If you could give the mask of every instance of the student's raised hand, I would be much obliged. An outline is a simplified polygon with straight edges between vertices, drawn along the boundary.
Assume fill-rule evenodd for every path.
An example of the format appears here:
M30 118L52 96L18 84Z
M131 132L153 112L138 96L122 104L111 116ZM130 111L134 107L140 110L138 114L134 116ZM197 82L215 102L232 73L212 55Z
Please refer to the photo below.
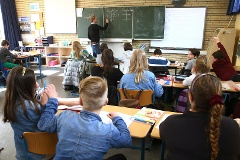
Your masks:
M43 107L48 101L48 95L43 91L41 95L40 102L40 103Z
M106 19L106 23L109 23L109 19L107 17Z
M217 37L213 37L214 42L216 43L220 42L219 38Z
M159 79L161 80L158 80L158 84L163 85L165 84L165 81L163 79Z
M111 120L115 117L120 115L119 114L115 112L111 112L107 115Z
M48 96L50 98L58 98L58 93L57 93L54 85L52 84L48 85L47 85L46 89L44 91Z

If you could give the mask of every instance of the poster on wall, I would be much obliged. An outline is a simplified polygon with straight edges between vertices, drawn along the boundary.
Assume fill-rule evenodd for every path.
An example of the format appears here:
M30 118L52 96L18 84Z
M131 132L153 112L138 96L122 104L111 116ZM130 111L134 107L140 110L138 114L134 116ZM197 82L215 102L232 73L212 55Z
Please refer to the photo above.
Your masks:
M22 34L31 34L31 22L30 17L19 17L18 20L19 18L20 32Z
M39 3L30 3L30 10L33 11L39 11Z

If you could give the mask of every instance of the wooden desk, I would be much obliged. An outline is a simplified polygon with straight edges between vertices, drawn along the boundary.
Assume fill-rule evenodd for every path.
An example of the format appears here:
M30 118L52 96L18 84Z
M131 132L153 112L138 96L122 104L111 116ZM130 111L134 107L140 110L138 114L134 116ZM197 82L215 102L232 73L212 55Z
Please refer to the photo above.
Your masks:
M178 64L172 64L168 66L168 69L175 69L175 75L177 75L177 69L181 69L186 67L184 66L182 66Z
M176 83L174 81L172 86L175 88L188 88L188 86L184 86L183 83Z
M38 57L38 61L39 71L40 72L38 78L43 78L44 77L42 73L42 64L41 53L37 52L23 52L22 55L22 57L17 57L16 59L24 60L25 62L26 68L30 67L28 65L28 58L32 56L37 56Z
M183 113L174 112L164 111L164 112L159 118L155 124L152 130L151 135L152 138L160 139L159 126L157 126L158 124L164 116L164 115L169 114L181 114ZM156 127L158 128L155 128Z
M236 71L236 72L240 73L240 66L233 66Z
M182 114L180 113L174 112L164 111L164 112L159 118L155 124L152 130L151 135L152 138L160 139L160 138L159 123L164 116L164 115L169 114ZM164 158L164 155L165 143L162 143L161 148L161 152L160 150L161 156L161 160L165 159Z
M140 148L141 152L141 160L144 160L145 158L145 139L148 134L148 133L152 127L150 124L140 123L142 122L133 121L128 128L132 137L136 138L140 138L141 140L141 144ZM136 114L139 110L140 109L129 108L116 106L106 105L107 106L103 106L102 111L113 112L118 112L123 113L128 115L132 115ZM64 110L60 110L55 114L58 114Z
M164 65L152 64L148 64L148 66L153 67L167 67L169 69L175 69L175 76L177 73L177 69L181 69L185 67L186 66L182 66L178 64L171 64L167 66L168 65Z
M118 67L119 70L120 68L120 63L122 63L122 61L119 61L115 62L114 60L114 65L117 65ZM92 63L96 63L96 60L88 60L85 62Z
M223 88L222 87L222 92L240 92L239 90L235 90L235 89L228 87L230 88L224 88L223 84L224 86L224 83L227 83L227 81L221 81ZM240 82L233 82L236 84L240 84Z

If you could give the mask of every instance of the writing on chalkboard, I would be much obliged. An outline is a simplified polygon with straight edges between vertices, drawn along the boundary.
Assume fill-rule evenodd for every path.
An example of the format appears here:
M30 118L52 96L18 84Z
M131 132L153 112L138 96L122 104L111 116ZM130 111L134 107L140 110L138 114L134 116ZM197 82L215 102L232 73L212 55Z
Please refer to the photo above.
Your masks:
M100 26L103 26L105 22L105 18L109 18L109 25L107 30L102 32L101 38L115 38L138 39L163 39L164 37L165 10L165 6L152 6L148 7L120 7L98 8L83 8L83 17L78 17L78 38L87 38L87 29L90 24L89 20L89 16L93 15L97 16L98 20Z
M109 26L107 30L105 32L105 36L108 38L132 38L132 8L120 7L113 7L109 8L104 8L104 16L109 19Z

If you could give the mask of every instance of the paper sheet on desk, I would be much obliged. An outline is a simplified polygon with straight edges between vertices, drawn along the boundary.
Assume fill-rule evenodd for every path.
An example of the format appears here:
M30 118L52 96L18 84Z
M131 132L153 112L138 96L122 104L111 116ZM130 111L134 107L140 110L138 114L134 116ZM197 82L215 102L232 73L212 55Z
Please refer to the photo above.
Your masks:
M159 129L159 125L169 116L173 114L165 114L161 119L159 123L154 127L157 129Z
M58 108L58 110L68 110L81 111L82 110L82 106L81 105L71 106L70 107L65 105L59 105Z
M235 83L231 81L227 81L223 83L222 84L222 89L224 90L228 90L232 89L238 91L240 90L240 84L235 84Z
M110 113L106 111L101 111L100 114L101 120L102 118L103 123L107 124L111 124L112 122L112 121L107 115ZM121 113L119 113L120 117L122 117L128 128L129 126L133 121L132 119L131 121L131 116Z

